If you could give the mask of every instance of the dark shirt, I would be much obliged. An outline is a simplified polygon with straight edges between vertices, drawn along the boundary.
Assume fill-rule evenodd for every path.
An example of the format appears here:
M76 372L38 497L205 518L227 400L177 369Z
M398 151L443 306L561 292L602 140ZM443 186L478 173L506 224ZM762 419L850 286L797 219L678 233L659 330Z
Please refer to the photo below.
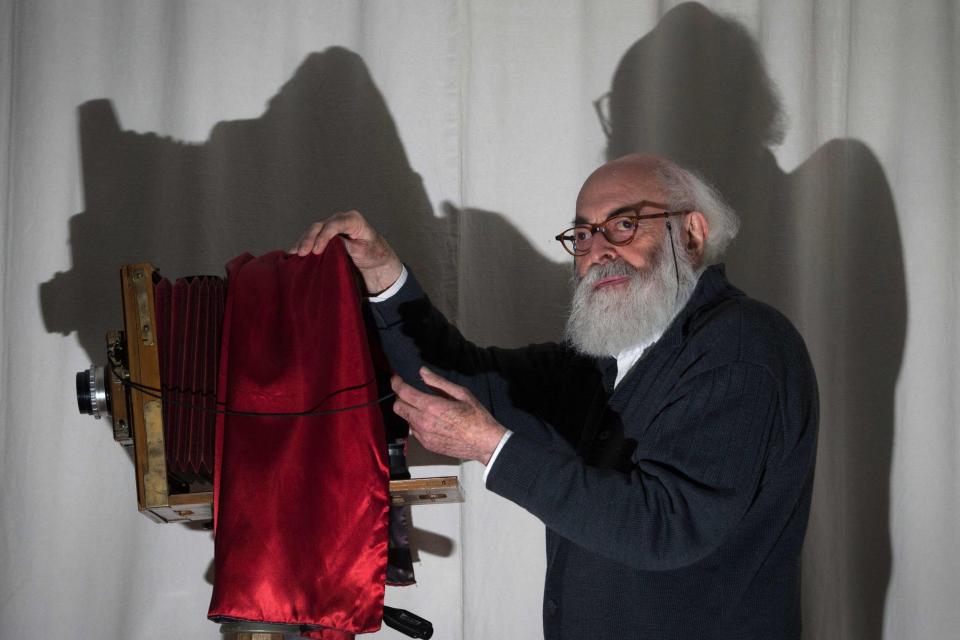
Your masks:
M514 431L488 474L488 488L524 507L547 526L547 568L544 602L545 638L800 638L800 553L810 507L818 415L816 381L802 338L782 315L729 285L721 265L704 271L686 307L615 389L616 360L585 358L563 344L541 344L519 349L478 348L464 339L431 305L412 277L395 297L373 306L384 346L396 370L412 383L421 361L469 388L500 422Z

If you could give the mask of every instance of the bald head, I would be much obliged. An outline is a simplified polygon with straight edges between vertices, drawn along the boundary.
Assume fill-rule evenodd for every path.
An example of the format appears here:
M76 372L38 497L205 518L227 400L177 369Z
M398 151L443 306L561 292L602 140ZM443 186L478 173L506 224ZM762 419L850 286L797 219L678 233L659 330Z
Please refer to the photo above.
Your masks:
M736 215L713 188L698 176L666 158L652 155L630 154L603 164L587 178L577 197L577 219L596 224L604 221L611 213L644 201L648 203L639 214L681 210L691 212L680 219L678 240L680 248L688 252L693 263L700 268L718 261L738 230L739 222ZM582 267L578 262L578 272L590 266Z
M584 183L577 198L577 210L579 215L582 208L587 208L600 202L622 199L625 204L631 204L645 199L658 202L662 194L656 179L658 169L670 162L660 157L635 154L631 154L608 162L595 170Z
M659 157L631 154L606 163L592 173L582 187L577 199L577 221L598 226L615 215L637 214L641 217L633 240L626 244L616 244L598 240L591 242L589 252L576 258L577 271L581 276L593 266L616 260L623 260L640 271L647 270L671 227L670 218L642 218L674 210L663 184L662 177L673 171L683 171L667 160ZM683 210L685 215L673 219L679 222L680 231L675 237L679 246L689 254L690 262L698 267L702 264L703 251L710 227L701 213L690 207Z

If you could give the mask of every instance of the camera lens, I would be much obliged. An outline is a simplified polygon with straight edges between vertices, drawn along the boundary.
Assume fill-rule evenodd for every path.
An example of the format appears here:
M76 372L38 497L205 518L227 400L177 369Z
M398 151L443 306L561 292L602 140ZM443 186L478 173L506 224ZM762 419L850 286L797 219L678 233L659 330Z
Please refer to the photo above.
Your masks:
M109 415L110 395L109 388L106 384L106 373L104 367L91 366L89 370L76 372L76 387L78 407L80 413L93 416L98 419L103 415Z
M90 371L81 371L76 373L76 389L78 405L80 413L89 415L93 415L93 408L91 399L90 382Z

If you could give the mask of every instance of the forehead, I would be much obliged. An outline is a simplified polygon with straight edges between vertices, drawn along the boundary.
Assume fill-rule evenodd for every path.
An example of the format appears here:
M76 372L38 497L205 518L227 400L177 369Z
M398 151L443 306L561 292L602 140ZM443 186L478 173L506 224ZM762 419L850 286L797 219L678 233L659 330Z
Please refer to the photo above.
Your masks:
M645 173L630 171L618 171L600 175L594 175L585 183L578 196L576 206L576 219L593 222L598 222L624 207L630 206L642 201L663 202L663 194L654 181Z

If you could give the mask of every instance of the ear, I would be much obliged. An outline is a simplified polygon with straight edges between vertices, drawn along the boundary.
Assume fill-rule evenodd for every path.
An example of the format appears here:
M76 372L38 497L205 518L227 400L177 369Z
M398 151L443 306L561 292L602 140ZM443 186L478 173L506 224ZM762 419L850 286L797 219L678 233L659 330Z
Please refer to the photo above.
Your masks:
M683 232L682 236L686 250L693 260L694 265L698 267L702 264L706 241L709 235L709 224L703 214L698 211L692 211L684 216L683 227Z

